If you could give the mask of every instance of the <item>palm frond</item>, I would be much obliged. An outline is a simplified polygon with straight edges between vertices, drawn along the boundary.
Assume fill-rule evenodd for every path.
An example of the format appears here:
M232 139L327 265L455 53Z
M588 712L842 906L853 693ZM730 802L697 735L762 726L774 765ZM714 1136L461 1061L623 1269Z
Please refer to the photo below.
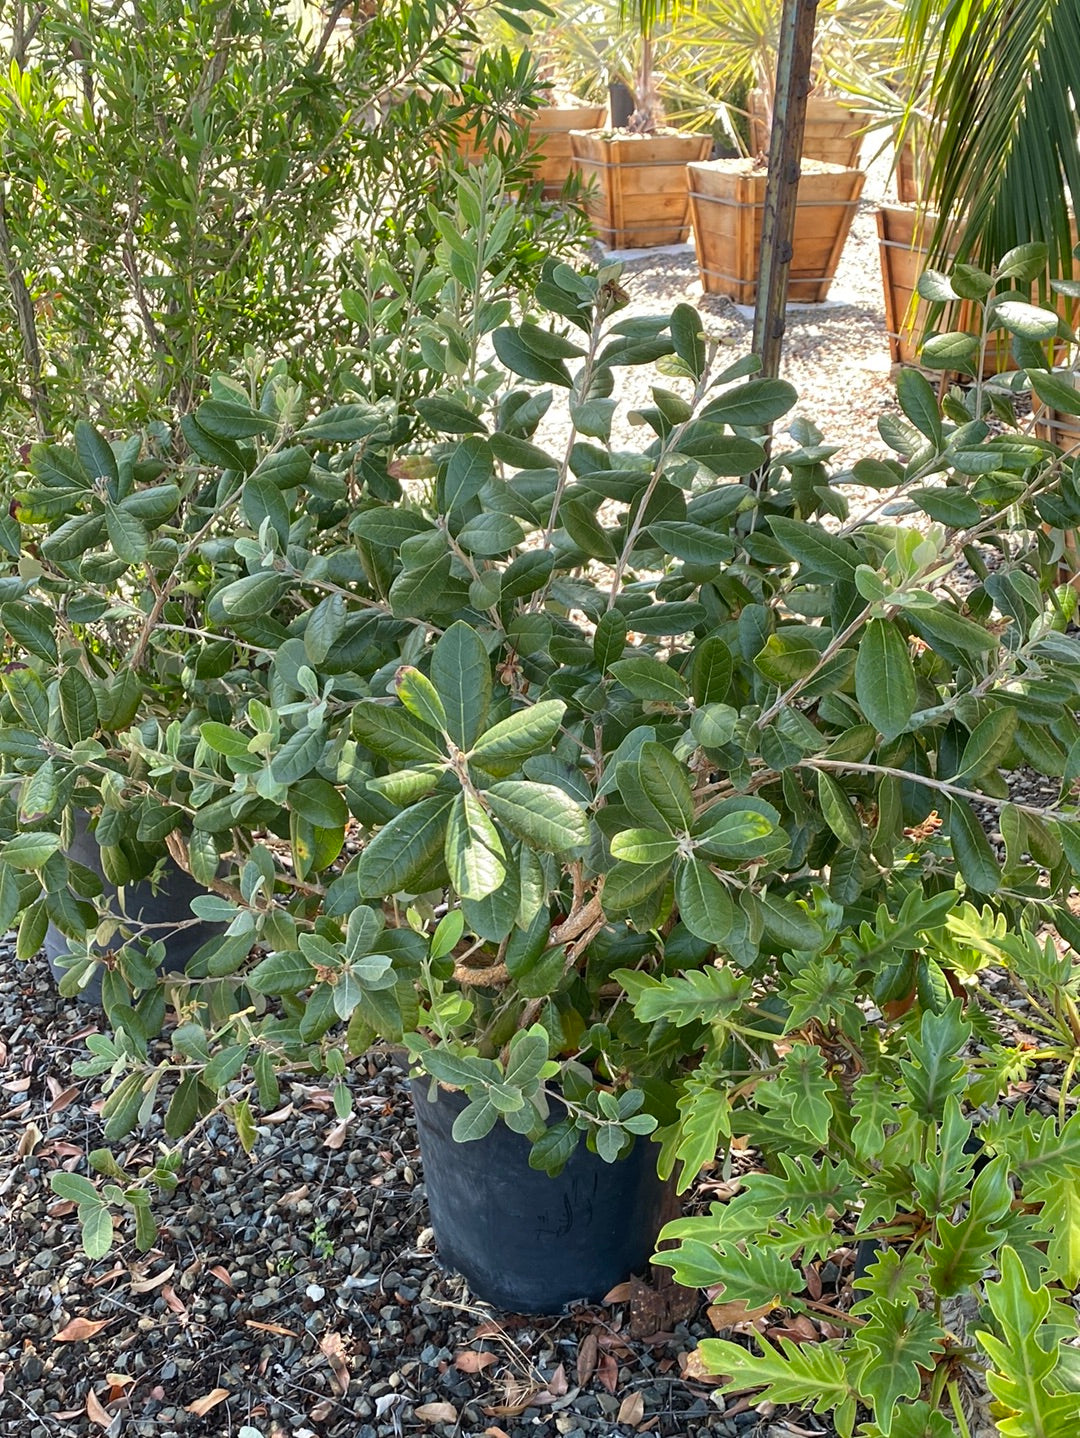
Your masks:
M622 23L631 25L646 42L650 41L660 27L675 19L680 12L694 8L694 0L620 0L620 18Z
M907 0L907 21L911 53L916 62L931 59L925 26L940 38L933 64L929 106L939 143L929 179L940 217L932 245L939 258L951 251L986 266L1016 244L1038 239L1049 244L1057 273L1070 273L1073 236L1070 213L1080 194L1080 150L1077 139L1080 98L1080 0Z

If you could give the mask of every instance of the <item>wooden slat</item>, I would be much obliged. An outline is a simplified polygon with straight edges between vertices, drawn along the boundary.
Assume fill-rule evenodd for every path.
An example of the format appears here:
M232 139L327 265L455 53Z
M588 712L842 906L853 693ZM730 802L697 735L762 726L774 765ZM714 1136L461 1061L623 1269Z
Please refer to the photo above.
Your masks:
M570 136L575 165L596 190L585 206L599 238L607 248L645 248L684 241L689 231L689 199L686 180L687 160L703 158L712 146L710 136L686 135L661 135L637 137L608 136L575 131Z
M536 176L543 182L545 196L553 198L561 191L572 167L571 130L577 129L588 130L603 125L605 110L603 106L543 107L530 116L528 121L534 149L541 155L541 162Z
M866 117L825 96L810 94L807 98L804 132L801 150L802 157L851 168L857 168L862 147L863 136L860 132L866 123ZM748 109L750 114L752 147L755 153L765 153L769 142L765 101L761 91L753 90L748 97Z
M738 304L752 304L756 300L766 177L763 171L746 172L741 161L721 161L689 166L689 175L701 282L706 292L727 294ZM864 178L861 172L833 168L826 172L804 171L800 180L792 259L789 272L789 299L806 303L819 303L825 299L851 224Z

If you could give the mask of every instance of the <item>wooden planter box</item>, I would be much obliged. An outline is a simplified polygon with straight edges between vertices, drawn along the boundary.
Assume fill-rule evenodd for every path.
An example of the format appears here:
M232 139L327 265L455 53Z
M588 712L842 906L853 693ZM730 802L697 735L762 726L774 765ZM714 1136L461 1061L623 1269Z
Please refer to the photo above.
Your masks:
M543 184L545 198L557 197L570 173L573 164L570 135L571 130L589 130L602 126L606 107L600 106L545 106L528 117L533 146L542 158L537 177Z
M1080 417L1048 408L1042 404L1033 396L1035 403L1034 415L1035 421L1035 433L1038 438L1054 443L1066 453L1074 455L1080 452ZM1077 384L1076 375L1069 375L1075 388ZM1059 378L1065 378L1065 374L1060 374Z
M832 98L812 94L808 96L802 153L802 158L816 160L850 169L858 169L863 137L861 132L866 123L866 118ZM767 153L770 140L767 106L762 92L754 89L748 96L752 146L755 153Z
M711 136L672 132L643 135L574 130L570 133L574 166L592 187L585 206L599 242L608 249L647 248L684 242L689 234L689 202L686 167L689 162L705 159L713 146Z
M895 177L899 202L904 205L918 205L928 198L927 179L931 164L930 156L924 154L918 157L915 147L909 139L896 151Z
M892 363L910 365L917 363L919 345L928 323L928 305L921 300L913 304L919 278L926 266L928 252L919 240L931 218L921 219L915 209L904 206L882 206L876 215L883 286L886 329Z
M910 206L882 206L876 214L884 294L885 320L893 364L917 365L919 349L928 326L930 306L921 299L916 300L918 280L928 264L927 242L936 222L935 214ZM977 321L976 306L965 300L949 307L938 322L938 331L974 329ZM992 337L988 345L984 366L984 378L1015 366L1007 340Z
M690 197L700 278L704 292L727 294L738 304L753 305L757 294L761 235L767 173L746 160L720 160L689 165ZM865 178L862 172L834 165L809 162L800 176L793 251L789 282L790 301L816 303L825 301L852 221Z

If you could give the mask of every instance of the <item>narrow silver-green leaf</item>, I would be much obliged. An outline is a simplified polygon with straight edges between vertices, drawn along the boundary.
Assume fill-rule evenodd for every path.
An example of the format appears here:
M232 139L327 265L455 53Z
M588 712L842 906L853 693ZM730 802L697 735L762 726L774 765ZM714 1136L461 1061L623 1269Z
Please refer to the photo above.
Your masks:
M611 853L615 859L637 865L648 865L672 860L678 848L678 841L671 835L649 828L635 828L616 833L611 842Z
M107 503L105 512L106 524L110 542L117 556L129 564L139 563L145 559L149 548L149 541L147 532L142 523L128 511Z
M395 677L395 686L398 697L407 710L429 728L444 732L447 726L446 714L441 700L430 679L414 666L405 665L399 669Z
M437 761L446 757L429 730L421 727L404 709L382 703L376 700L362 700L353 707L351 719L352 734L365 748L395 763L412 766L418 763Z
M965 786L968 780L985 775L998 768L1010 750L1016 732L1018 718L1016 710L1003 705L987 714L972 731L964 748L959 767L951 781Z
M964 799L955 798L949 800L948 815L948 832L955 858L965 883L981 894L995 894L1001 883L1001 872L986 835L971 805Z
M658 742L649 741L641 746L636 767L638 781L651 804L657 809L673 832L688 831L693 822L694 810L693 794L686 767L666 748Z
M818 794L823 816L830 830L846 847L854 849L861 847L863 840L863 832L860 820L844 790L830 774L823 770L818 770Z
M526 709L519 711L496 723L477 740L469 757L491 773L507 765L509 773L521 760L549 747L559 731L566 707L562 700L544 700Z

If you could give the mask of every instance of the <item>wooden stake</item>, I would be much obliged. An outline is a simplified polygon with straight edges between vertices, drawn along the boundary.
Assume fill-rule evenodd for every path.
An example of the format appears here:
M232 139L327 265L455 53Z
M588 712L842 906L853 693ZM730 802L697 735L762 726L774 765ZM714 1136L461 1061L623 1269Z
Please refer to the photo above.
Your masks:
M774 108L770 141L769 164L760 253L760 272L753 332L753 350L761 358L763 375L776 377L779 370L785 324L788 273L792 251L801 154L812 61L812 50L818 0L784 0L778 53Z

